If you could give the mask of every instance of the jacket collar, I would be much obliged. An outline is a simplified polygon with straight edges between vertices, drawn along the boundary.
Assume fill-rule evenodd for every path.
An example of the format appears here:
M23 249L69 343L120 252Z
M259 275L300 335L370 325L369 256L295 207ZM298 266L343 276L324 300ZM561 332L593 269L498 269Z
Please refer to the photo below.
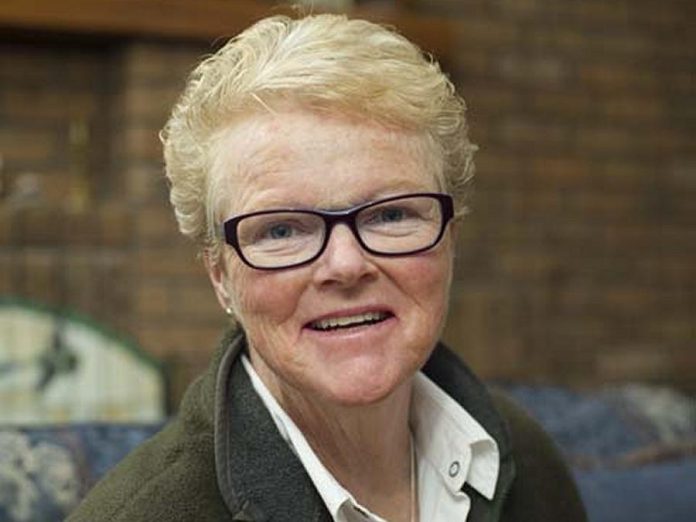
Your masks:
M269 413L254 390L239 358L246 345L243 332L226 337L215 359L216 367L214 412L215 462L219 488L223 498L235 521L296 520L322 521L330 522L330 517L320 497L300 462L278 432ZM489 501L472 490L466 490L473 502L468 521L496 520L514 477L514 466L509 436L505 423L495 409L485 388L459 358L439 343L423 369L425 374L467 410L496 439L502 460L494 500Z

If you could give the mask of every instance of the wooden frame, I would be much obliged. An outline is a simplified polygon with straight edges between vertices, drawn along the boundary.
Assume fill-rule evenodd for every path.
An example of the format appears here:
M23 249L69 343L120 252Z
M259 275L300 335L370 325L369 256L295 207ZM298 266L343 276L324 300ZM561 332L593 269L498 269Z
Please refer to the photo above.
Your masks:
M287 13L288 9L279 8L263 1L243 0L1 0L0 5L0 30L43 31L72 34L86 34L122 37L152 37L211 41L234 35L258 19L274 13ZM454 28L451 22L443 18L417 14L396 6L372 3L356 7L348 14L395 26L408 37L420 45L423 49L436 55L442 60L451 49Z

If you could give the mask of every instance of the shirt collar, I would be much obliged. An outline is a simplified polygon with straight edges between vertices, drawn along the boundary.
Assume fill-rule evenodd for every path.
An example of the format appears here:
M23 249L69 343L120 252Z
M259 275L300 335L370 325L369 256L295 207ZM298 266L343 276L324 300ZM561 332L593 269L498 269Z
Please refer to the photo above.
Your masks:
M478 421L423 373L419 372L415 375L411 411L411 420L419 456L428 460L433 468L437 471L446 487L453 493L458 493L466 482L489 500L493 498L499 472L500 456L497 443Z
M492 499L497 481L499 468L499 453L497 443L476 420L423 373L418 371L414 379L413 395L410 415L419 459L427 459L440 476L445 487L453 493L459 493L466 482L488 499ZM246 355L242 355L242 362L254 388L271 415L281 435L302 463L334 520L339 520L339 513L346 504L363 513L370 515L373 521L382 521L380 517L372 514L357 502L354 498L323 465L309 445L303 434L274 398L254 369Z

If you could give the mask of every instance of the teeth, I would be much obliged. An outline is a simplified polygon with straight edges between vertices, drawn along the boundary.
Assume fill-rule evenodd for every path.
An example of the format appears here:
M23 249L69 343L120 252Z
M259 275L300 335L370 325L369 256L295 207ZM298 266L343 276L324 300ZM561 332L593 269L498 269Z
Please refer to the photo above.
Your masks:
M383 312L367 312L367 313L350 316L340 317L335 317L312 322L310 327L320 330L327 330L352 326L365 323L373 323L378 322L386 318L387 314Z

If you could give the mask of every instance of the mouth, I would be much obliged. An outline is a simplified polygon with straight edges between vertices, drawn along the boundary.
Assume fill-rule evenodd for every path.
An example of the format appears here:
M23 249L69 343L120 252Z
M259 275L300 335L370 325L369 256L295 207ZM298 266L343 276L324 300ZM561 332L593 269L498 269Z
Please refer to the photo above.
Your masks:
M307 328L317 331L323 332L354 328L377 324L386 320L393 316L392 313L384 311L371 311L369 312L361 313L350 315L329 317L312 321L307 324Z

